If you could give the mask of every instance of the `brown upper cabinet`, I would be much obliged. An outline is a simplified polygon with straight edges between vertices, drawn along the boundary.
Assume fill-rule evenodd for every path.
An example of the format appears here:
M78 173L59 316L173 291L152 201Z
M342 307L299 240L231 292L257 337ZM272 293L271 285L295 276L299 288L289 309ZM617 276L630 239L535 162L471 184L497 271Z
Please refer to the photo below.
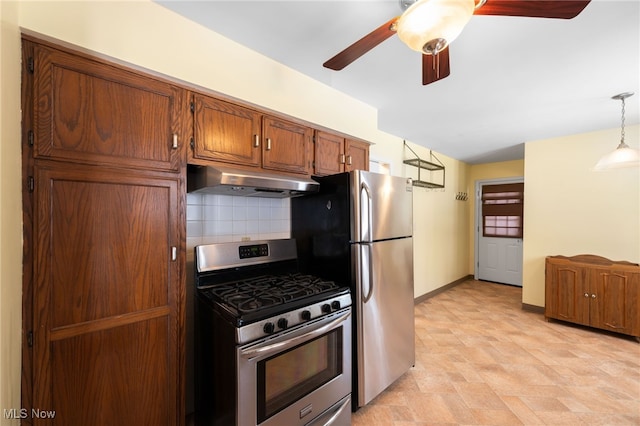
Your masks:
M193 154L194 158L256 167L261 165L260 135L261 131L261 114L253 110L206 96L195 94L194 99L194 133Z
M358 170L369 170L369 143L347 139L345 139L345 146L346 160L345 171Z
M347 139L335 134L318 130L315 134L314 173L317 175L329 175L354 170L368 170L369 158L369 144L364 142Z
M310 154L312 129L306 126L276 117L263 114L254 110L207 96L194 94L194 139L192 157L193 159L226 163L243 166L258 167L268 170L306 175L310 174Z
M30 136L33 146L33 158L47 158L97 164L110 164L160 170L178 171L185 141L181 133L182 115L186 107L184 89L131 71L44 46L37 45L29 67L34 76L34 96L33 100L34 118L37 127Z
M311 171L311 163L310 159L311 147L312 129L306 126L270 116L264 116L262 125L263 135L263 168L271 170L289 172L308 175Z

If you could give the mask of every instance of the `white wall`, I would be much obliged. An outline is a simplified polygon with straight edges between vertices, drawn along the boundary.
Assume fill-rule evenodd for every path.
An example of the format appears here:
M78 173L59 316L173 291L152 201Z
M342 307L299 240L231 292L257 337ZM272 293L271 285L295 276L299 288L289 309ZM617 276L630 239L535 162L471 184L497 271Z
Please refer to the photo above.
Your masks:
M562 255L595 254L615 260L623 260L640 263L640 170L636 168L595 172L591 170L600 157L615 149L620 140L620 128L525 143L525 191L523 264L523 303L544 307L544 257L550 255ZM626 127L626 142L638 150L640 137L640 126Z

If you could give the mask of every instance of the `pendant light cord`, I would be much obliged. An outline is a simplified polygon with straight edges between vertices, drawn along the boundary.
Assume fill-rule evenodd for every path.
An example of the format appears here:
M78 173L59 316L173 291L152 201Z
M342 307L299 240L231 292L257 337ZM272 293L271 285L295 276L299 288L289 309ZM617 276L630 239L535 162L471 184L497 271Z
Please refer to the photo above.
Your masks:
M622 103L622 108L621 127L621 144L625 144L624 140L625 138L625 99L623 98L621 99Z

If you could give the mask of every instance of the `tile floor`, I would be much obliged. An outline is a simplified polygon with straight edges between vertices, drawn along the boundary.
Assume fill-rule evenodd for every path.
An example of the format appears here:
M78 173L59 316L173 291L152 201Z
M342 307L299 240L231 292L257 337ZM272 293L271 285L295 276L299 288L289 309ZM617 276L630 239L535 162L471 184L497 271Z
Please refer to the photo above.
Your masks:
M352 415L352 425L357 426L416 426L444 424L485 425L640 425L640 343L632 338L556 322L547 322L542 314L521 310L521 288L470 280L416 305L416 365L368 405Z

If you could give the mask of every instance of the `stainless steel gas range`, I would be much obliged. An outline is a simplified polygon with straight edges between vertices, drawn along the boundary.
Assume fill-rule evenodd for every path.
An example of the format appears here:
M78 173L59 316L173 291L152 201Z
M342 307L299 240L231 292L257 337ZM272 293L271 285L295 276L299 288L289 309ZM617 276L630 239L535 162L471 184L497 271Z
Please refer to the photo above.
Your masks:
M195 345L196 425L349 425L351 409L351 298L349 289L332 282L298 272L295 239L201 245L195 248L196 319L195 326Z

